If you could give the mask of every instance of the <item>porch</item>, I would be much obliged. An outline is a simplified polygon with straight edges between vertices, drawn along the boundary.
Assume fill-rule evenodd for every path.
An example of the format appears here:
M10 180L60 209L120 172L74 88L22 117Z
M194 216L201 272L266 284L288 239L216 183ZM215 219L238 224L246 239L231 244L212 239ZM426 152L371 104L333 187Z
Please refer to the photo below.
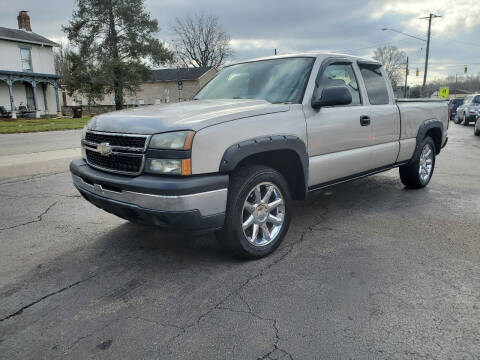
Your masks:
M25 72L7 71L0 71L0 105L2 107L2 112L8 112L9 117L16 118L19 116L26 115L37 118L59 114L61 110L58 93L58 80L60 76L52 74L45 74Z

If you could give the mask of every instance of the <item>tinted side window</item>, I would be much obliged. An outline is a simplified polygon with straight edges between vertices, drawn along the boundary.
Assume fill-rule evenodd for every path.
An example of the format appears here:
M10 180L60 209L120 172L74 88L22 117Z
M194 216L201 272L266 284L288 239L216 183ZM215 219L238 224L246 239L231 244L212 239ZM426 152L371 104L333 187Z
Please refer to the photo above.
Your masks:
M352 101L350 105L357 105L361 104L359 90L355 75L352 66L349 64L329 64L322 73L318 75L317 82L318 86L317 93L321 94L324 88L338 86L343 86L347 87L350 92L352 97Z
M480 96L477 96L475 97L473 102L476 104L479 104L480 102Z
M365 85L370 104L375 105L381 105L389 103L389 97L385 79L383 77L379 67L374 67L366 65L359 64L360 69Z

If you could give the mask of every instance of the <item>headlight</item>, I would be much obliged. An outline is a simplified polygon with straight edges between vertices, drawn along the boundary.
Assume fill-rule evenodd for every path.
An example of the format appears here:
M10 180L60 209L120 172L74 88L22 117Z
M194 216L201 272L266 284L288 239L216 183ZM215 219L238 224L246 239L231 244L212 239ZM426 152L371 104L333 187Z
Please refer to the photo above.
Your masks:
M156 159L148 158L146 161L145 171L149 173L157 174L170 175L191 175L191 163L190 159Z
M171 175L191 175L191 168L190 151L181 151L184 150L191 150L193 137L195 133L192 131L178 131L176 132L165 133L154 135L152 136L148 148L153 150L147 152L147 156L153 156L146 159L145 168L145 172L154 174ZM156 156L160 156L163 158L156 158Z
M174 132L158 134L153 136L150 141L149 148L156 149L166 149L187 150L191 149L192 139L193 141L194 131L180 131L178 132Z

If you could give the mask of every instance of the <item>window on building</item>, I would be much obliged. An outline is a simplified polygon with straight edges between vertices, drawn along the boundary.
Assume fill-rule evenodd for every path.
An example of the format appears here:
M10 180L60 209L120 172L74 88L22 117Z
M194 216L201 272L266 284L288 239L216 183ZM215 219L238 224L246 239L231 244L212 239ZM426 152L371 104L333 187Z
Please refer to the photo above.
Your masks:
M27 72L31 72L33 71L31 55L31 48L21 47L20 50L20 54L21 60L22 70Z
M26 82L24 82L25 89L26 93L27 107L28 110L35 110L35 102L33 88L31 84Z

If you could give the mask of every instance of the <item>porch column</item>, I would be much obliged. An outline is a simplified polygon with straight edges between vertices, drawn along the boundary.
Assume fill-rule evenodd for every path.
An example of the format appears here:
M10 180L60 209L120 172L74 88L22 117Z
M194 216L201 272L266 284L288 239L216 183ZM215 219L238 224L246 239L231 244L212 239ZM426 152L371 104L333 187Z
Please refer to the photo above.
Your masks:
M16 113L14 104L13 91L13 84L11 79L8 79L7 82L8 87L9 95L11 110L11 117L14 119L16 119Z
M31 86L32 84L34 98L35 116L35 118L40 118L40 115L38 107L38 103L36 87L36 81L32 81Z
M57 116L60 116L61 114L60 104L59 100L58 91L58 83L56 82L55 81L54 86L56 102L57 112Z

